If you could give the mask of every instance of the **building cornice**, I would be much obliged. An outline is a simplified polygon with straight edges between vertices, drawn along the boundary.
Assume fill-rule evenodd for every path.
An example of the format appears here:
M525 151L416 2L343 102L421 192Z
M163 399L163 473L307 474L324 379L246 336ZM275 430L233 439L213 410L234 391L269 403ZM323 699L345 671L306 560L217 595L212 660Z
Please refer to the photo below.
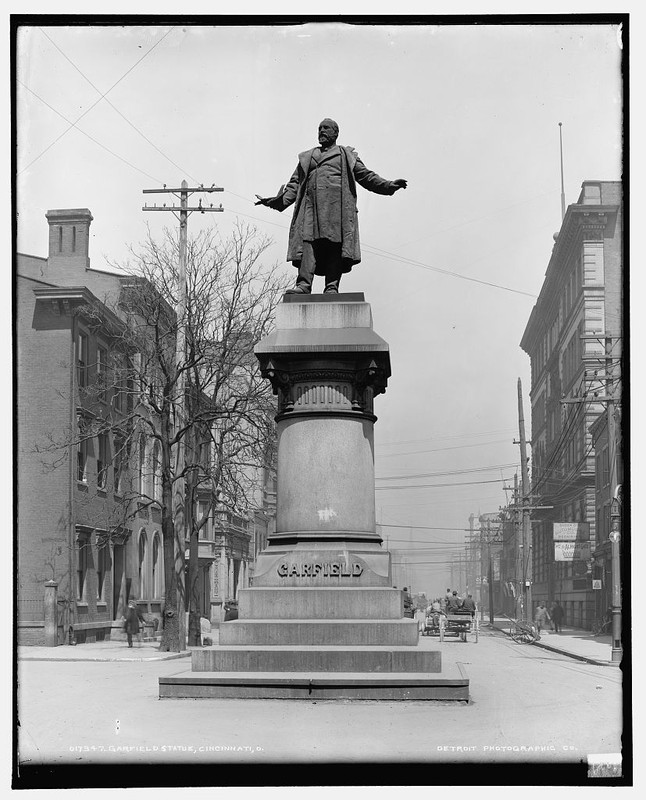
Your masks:
M531 313L520 343L521 348L530 356L534 343L544 332L549 323L546 309L559 295L559 285L564 279L564 271L561 267L572 258L572 251L585 239L602 239L608 226L614 222L620 208L619 204L605 205L594 205L582 203L570 205L567 210L553 248L539 295Z
M117 316L86 287L38 287L33 289L37 302L50 302L56 314L63 313L67 314L71 313L73 307L91 306L99 310L105 323L107 329L117 333L122 332L126 327L125 323Z

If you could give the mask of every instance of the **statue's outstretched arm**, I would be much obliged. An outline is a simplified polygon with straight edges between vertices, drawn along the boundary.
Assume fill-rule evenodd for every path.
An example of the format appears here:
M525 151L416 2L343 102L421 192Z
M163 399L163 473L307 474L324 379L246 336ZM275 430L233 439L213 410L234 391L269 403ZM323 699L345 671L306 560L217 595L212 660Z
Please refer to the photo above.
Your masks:
M256 194L258 199L255 205L263 205L279 211L283 211L295 201L298 187L298 168L297 168L286 185L281 186L277 194L273 197L264 198Z
M356 180L362 187L372 192L384 195L391 195L400 189L407 187L407 182L404 178L399 178L393 181L387 180L376 173L368 169L358 156L353 171Z

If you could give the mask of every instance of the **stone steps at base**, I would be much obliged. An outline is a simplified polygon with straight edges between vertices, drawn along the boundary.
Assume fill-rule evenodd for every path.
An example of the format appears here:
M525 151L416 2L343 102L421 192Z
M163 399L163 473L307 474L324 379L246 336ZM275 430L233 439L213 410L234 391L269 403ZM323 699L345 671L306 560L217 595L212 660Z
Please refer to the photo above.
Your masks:
M303 699L310 700L324 699L335 700L410 700L469 701L469 680L462 665L457 664L440 675L429 676L425 673L397 673L383 674L352 672L345 673L297 672L292 673L276 672L255 673L225 672L197 673L190 671L171 676L159 677L159 698Z
M388 620L310 620L238 620L221 624L219 631L219 645L365 645L414 646L418 643L418 625L416 620L410 619Z
M441 651L423 650L413 647L360 646L352 647L329 646L325 647L306 646L214 646L192 651L192 671L197 672L286 672L295 673L309 671L320 673L346 673L353 672L386 674L391 673L441 673Z

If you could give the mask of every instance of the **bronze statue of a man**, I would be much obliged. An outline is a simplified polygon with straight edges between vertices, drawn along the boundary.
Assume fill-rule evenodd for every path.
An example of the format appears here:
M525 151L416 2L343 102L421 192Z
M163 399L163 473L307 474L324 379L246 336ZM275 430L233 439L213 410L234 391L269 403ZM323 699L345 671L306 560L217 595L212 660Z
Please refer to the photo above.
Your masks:
M287 293L311 294L314 274L325 276L325 293L337 293L341 276L361 260L358 225L356 183L377 194L390 195L407 186L407 181L401 178L393 181L386 180L367 168L353 148L336 144L339 130L337 123L330 119L323 119L318 128L319 147L301 153L298 158L298 164L288 183L282 187L275 197L263 198L257 195L257 205L263 205L282 212L294 202L295 208L290 228L287 258L298 268L297 285Z

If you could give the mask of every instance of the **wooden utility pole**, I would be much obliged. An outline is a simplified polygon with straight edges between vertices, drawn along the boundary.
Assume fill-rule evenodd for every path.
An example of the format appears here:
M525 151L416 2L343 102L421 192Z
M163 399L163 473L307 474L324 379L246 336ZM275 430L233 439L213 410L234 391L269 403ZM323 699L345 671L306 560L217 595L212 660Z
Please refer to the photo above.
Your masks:
M151 206L145 205L141 210L172 212L179 221L178 297L175 310L177 327L175 356L176 374L174 405L174 435L175 439L173 505L172 511L175 535L175 569L177 585L177 607L180 651L186 649L186 629L185 614L186 600L184 574L187 537L195 554L189 552L189 560L194 561L197 568L197 540L194 544L186 532L186 507L185 477L186 461L184 435L183 431L186 420L186 332L187 282L186 268L187 252L187 227L189 215L194 212L223 212L223 207L203 206L201 198L197 206L189 207L188 202L189 196L196 193L222 192L223 188L212 186L208 188L203 187L189 188L186 180L182 180L181 188L144 189L143 194L172 194L179 198L180 206Z
M623 656L622 637L621 556L620 544L621 532L621 505L620 496L621 486L618 482L618 474L620 461L619 450L619 435L616 419L621 385L618 380L618 389L614 388L615 378L613 360L619 356L613 356L614 346L621 341L621 337L601 334L585 334L580 337L584 342L591 340L604 344L604 353L587 355L583 358L584 362L603 362L603 378L596 378L601 384L605 383L605 395L601 396L595 391L592 398L586 397L560 400L562 404L570 403L593 402L606 404L606 414L608 437L610 476L611 514L609 538L611 544L612 618L612 642L611 661L621 662Z
M513 511L515 563L514 575L515 581L514 585L517 592L515 599L515 617L524 619L524 601L523 578L524 572L523 568L522 525L522 514L519 509L519 496L518 473L514 474L514 507Z
M522 383L519 377L518 382L519 443L520 447L521 472L522 542L522 580L523 584L522 588L524 600L524 621L531 623L533 611L532 594L532 581L533 577L532 562L532 538L530 514L530 488L523 406L522 395Z
M613 341L611 337L607 337L605 342L606 360L606 369L607 421L609 456L610 476L611 514L611 528L609 535L611 546L612 614L612 638L611 661L620 662L623 656L622 637L622 612L620 546L621 529L620 486L618 482L619 462L619 430L616 422L617 410L615 396L620 393L618 388L616 393L613 384L614 372L612 365L612 357Z

